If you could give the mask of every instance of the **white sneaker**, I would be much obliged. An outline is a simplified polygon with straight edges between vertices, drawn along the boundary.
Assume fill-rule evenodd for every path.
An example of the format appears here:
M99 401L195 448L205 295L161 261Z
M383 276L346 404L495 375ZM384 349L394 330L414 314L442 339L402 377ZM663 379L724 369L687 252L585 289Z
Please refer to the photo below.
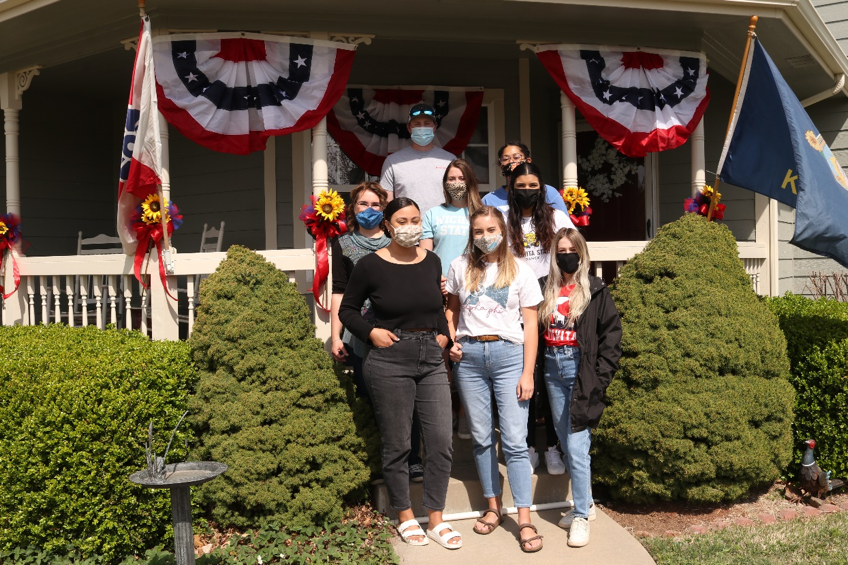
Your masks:
M561 475L565 473L566 469L562 458L556 446L550 446L545 453L545 461L548 472L551 475Z
M588 544L589 539L590 527L588 520L580 517L574 519L569 533L567 545L571 547L582 547Z
M568 530L571 526L574 519L573 508L572 508L565 512L563 516L558 523L558 527ZM588 521L594 521L596 517L595 507L593 503L590 507L588 514Z
M467 440L472 438L468 424L467 417L464 412L463 414L459 416L457 431L458 438Z
M536 452L535 447L528 447L528 453L530 461L531 469L531 473L535 473L537 468L539 465L539 456Z

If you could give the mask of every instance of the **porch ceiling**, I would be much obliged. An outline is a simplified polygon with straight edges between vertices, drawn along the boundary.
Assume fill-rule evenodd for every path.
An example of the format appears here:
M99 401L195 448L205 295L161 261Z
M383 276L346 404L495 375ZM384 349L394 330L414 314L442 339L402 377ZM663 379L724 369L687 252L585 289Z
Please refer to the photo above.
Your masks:
M168 29L277 31L321 31L375 34L373 45L360 47L371 56L391 55L510 59L533 56L519 50L516 41L625 45L705 51L714 71L735 83L740 63L748 18L737 13L715 13L499 0L420 0L416 2L377 0L356 3L345 0L240 0L236 11L229 0L150 0L148 9L155 28ZM133 0L60 0L9 19L12 10L0 13L0 73L39 64L47 68L99 54L88 66L91 79L95 81L100 61L108 68L124 60L115 50L121 40L137 35L138 19ZM833 77L811 56L809 45L802 42L772 8L759 22L758 34L784 76L801 100L833 86ZM87 79L67 72L66 81L83 83ZM36 81L50 75L49 68Z

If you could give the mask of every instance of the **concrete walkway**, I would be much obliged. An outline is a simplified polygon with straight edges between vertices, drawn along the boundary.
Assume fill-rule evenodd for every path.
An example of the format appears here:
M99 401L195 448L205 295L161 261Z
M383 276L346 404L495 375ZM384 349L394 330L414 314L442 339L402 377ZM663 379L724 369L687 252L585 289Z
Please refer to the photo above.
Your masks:
M475 520L450 521L451 525L463 535L463 547L458 550L446 550L431 539L429 545L422 547L409 546L396 537L394 547L404 565L507 564L577 563L584 565L656 565L650 555L633 536L597 508L597 519L591 523L590 543L582 548L567 547L567 532L556 526L562 512L558 510L548 510L532 514L532 521L544 538L544 548L535 554L523 554L517 540L517 515L508 515L503 525L486 537L472 532Z

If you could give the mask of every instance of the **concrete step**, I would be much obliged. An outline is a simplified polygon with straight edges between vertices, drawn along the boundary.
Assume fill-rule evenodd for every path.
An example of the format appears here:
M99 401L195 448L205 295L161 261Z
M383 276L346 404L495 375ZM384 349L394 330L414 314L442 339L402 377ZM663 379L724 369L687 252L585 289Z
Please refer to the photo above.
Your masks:
M482 511L488 507L483 495L482 489L474 462L470 440L461 440L454 434L454 462L448 487L444 514L457 514L475 511ZM570 480L568 474L555 476L548 474L543 461L532 476L532 501L534 505L563 502L571 499ZM391 509L385 484L372 486L372 501L377 510L395 519L397 514ZM427 516L426 510L422 507L423 483L410 483L410 497L415 516ZM503 503L505 507L513 507L514 503L507 478L507 472L501 456L499 465L500 471L500 480L503 493Z

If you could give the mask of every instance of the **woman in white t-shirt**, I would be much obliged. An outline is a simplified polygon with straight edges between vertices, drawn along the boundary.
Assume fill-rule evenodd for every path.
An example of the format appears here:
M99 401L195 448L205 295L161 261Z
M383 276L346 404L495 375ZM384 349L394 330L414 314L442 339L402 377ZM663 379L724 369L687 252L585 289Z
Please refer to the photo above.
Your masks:
M503 240L506 228L503 216L496 208L485 206L471 215L467 252L451 263L446 283L448 295L447 317L450 330L455 342L451 350L451 359L457 363L455 380L468 420L477 470L489 507L473 528L477 534L488 535L503 522L492 396L498 409L502 445L506 461L508 478L518 512L520 547L525 552L536 552L542 548L542 541L530 519L531 493L531 474L526 443L526 430L529 400L534 393L534 371L538 338L537 307L543 298L535 274L527 263L514 257Z

